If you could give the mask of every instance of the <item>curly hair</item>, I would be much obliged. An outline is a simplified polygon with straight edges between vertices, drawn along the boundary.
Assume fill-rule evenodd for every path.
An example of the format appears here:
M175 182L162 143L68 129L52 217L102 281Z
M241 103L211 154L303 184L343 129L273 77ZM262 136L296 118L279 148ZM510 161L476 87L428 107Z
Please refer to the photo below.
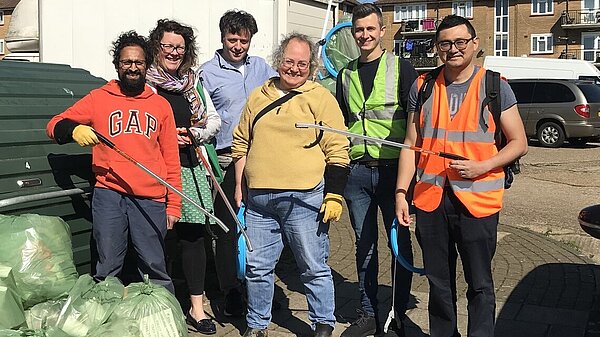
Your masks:
M258 32L257 24L253 16L245 11L235 9L226 11L220 19L219 26L221 33L222 40L227 33L236 34L246 31L248 32L250 38Z
M152 64L154 57L147 39L133 30L123 33L112 43L112 47L110 53L113 57L112 63L118 70L121 51L126 47L133 46L137 46L141 48L144 52L146 67Z
M149 33L149 41L156 62L157 57L161 51L160 43L163 37L165 32L170 32L182 36L185 42L185 51L182 63L178 70L178 74L183 74L196 65L197 60L196 45L194 33L191 27L181 24L173 20L163 19L157 20L157 26Z
M313 43L309 36L301 33L296 32L292 32L283 38L278 47L277 46L272 55L273 67L276 69L283 63L284 55L286 49L291 40L297 40L305 43L309 46L310 54L310 74L313 74L316 69L318 65L317 60L317 49L315 43Z

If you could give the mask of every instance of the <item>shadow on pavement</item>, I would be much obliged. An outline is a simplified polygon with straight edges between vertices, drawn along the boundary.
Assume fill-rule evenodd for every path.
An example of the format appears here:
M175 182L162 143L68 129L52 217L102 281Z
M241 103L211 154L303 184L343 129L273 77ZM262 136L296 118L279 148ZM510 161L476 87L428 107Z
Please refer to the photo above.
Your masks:
M600 279L600 267L592 264L558 263L546 263L534 268L516 283L510 292L498 315L495 333L496 337L504 337L525 336L529 337L546 336L558 336L583 337L600 336L600 304L598 300ZM497 294L502 297L501 291L503 286Z

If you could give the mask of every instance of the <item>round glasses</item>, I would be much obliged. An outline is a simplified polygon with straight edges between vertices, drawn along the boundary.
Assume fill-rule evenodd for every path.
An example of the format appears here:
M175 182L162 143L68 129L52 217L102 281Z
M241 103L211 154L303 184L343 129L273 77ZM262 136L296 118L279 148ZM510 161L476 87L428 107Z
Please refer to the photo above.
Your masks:
M300 61L296 62L294 60L288 59L284 59L282 63L282 64L285 68L289 69L295 66L297 66L299 70L304 70L308 69L310 65L309 62L304 61Z
M169 44L164 44L160 43L161 50L166 53L171 53L175 50L180 55L185 53L185 46L176 46Z
M468 39L457 39L453 41L446 40L437 42L437 45L439 49L439 50L444 52L449 51L452 47L453 44L458 50L462 50L466 49L467 45L471 41L475 38L475 36Z

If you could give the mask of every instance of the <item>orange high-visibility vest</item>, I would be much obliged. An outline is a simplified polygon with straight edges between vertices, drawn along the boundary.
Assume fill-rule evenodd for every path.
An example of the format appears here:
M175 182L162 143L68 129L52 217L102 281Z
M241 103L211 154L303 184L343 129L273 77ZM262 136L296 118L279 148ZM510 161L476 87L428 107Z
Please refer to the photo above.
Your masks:
M432 94L423 102L419 117L419 129L422 142L419 147L437 152L441 151L456 154L477 161L486 160L498 153L495 143L495 133L496 127L492 115L487 106L482 108L482 102L485 97L485 69L480 68L471 83L460 107L452 120L450 116L444 74L442 70L434 84ZM414 192L414 203L417 208L430 212L434 210L440 205L446 180L456 196L474 217L480 218L497 213L501 210L504 190L504 173L501 166L471 180L462 178L456 170L449 168L450 160L438 156L422 154L419 158L417 169L417 181ZM423 85L424 74L418 78L418 89Z

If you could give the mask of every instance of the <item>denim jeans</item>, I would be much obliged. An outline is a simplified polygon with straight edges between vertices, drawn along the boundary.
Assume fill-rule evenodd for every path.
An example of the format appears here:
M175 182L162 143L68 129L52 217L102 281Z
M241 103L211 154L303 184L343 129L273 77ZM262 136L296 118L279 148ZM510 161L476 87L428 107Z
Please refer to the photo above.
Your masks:
M93 234L97 247L99 257L97 262L95 278L101 280L109 276L118 276L123 267L128 244L128 236L130 237L138 257L138 269L140 276L147 274L152 281L163 286L174 294L173 282L167 272L165 256L164 241L167 232L166 223L166 208L165 203L137 197L102 188L95 188L92 200Z
M314 329L316 322L335 326L334 307L334 288L331 270L327 263L329 252L328 224L322 223L319 218L319 209L323 200L323 182L313 189L300 191L265 189L249 189L246 218L247 232L255 251L247 253L246 277L248 297L248 312L246 317L248 328L266 329L271 320L271 308L274 291L274 271L281 254L285 240L290 246L300 272L300 279L304 286L308 304L309 318Z
M356 263L361 304L361 310L371 317L377 315L378 311L377 293L378 289L378 207L381 211L387 235L395 217L395 191L397 172L397 165L370 167L353 162L350 166L350 174L345 190L344 195L349 211L351 223L354 229L356 238ZM394 301L396 317L401 319L405 314L412 281L412 273L399 265L394 258L390 270L394 270L396 286ZM398 243L399 251L407 261L412 263L413 259L411 240L408 227L398 226ZM391 255L391 247L388 241L388 247Z

